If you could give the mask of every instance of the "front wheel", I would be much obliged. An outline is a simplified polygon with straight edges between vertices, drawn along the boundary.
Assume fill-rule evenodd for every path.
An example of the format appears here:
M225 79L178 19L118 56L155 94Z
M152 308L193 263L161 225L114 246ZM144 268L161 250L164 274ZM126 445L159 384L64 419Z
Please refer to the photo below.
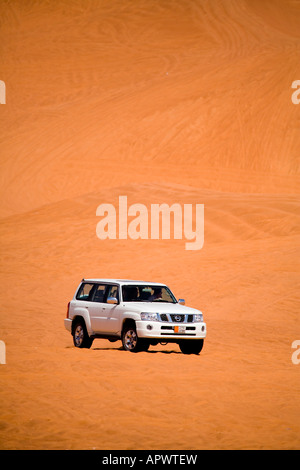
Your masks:
M204 340L202 339L199 340L183 340L179 342L179 346L182 353L187 354L199 354L203 348Z
M138 337L134 323L129 325L125 326L122 335L122 341L123 347L126 351L135 352L144 351L148 350L149 346L150 346L149 342L146 341L141 338Z

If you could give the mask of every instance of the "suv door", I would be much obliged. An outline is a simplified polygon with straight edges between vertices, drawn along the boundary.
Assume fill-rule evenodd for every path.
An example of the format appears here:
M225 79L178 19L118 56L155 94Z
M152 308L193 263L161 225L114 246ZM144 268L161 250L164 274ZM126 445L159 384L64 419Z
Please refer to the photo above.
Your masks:
M103 327L105 328L104 332L115 334L120 330L120 314L121 308L119 305L119 287L116 285L108 285L107 288L104 299L105 303L103 307L104 317L105 315L105 321ZM110 297L117 298L118 304L108 304L106 300Z
M108 304L106 299L110 296L116 296L117 300L119 299L119 291L118 286L114 285L99 284L94 287L96 288L94 289L92 301L89 307L90 318L91 320L92 328L96 334L114 334L118 333L120 320L119 319L119 308L118 304Z
M106 284L95 284L92 297L88 307L91 324L92 330L96 333L103 333L103 326L105 319L104 317L105 313L103 310L103 306L105 293L107 286Z

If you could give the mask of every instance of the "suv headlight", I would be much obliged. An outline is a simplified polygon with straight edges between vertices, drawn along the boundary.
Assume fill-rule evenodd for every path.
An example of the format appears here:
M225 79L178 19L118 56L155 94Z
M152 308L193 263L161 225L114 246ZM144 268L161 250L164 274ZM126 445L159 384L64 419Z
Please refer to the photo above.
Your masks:
M141 314L140 315L142 320L151 321L159 321L158 315L157 313L145 312L141 312Z
M194 314L194 322L203 322L203 315L202 313L200 314Z

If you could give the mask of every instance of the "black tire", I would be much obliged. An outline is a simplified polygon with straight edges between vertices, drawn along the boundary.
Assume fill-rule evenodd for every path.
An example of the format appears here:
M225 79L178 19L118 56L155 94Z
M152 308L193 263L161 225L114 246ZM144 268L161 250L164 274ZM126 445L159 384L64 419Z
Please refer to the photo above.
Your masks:
M90 338L88 334L84 320L78 319L79 320L75 320L72 331L73 341L75 347L80 348L90 348L93 342L93 338Z
M138 337L136 330L135 324L133 323L128 323L124 328L122 334L122 340L123 348L127 351L134 352L147 351L150 345L148 341Z
M179 342L179 346L182 353L185 354L199 354L203 348L204 340L202 339L199 340L183 340Z

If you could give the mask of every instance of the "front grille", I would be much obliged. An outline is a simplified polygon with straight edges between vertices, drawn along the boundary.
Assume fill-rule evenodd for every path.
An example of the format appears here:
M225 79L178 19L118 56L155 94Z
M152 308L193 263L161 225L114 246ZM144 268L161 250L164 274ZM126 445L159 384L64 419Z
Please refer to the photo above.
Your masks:
M175 314L170 314L172 322L184 322L185 318L185 315Z
M160 321L164 322L183 323L192 323L193 321L193 315L191 314L160 314Z
M168 316L165 314L160 314L161 321L168 322L169 320L168 321Z

